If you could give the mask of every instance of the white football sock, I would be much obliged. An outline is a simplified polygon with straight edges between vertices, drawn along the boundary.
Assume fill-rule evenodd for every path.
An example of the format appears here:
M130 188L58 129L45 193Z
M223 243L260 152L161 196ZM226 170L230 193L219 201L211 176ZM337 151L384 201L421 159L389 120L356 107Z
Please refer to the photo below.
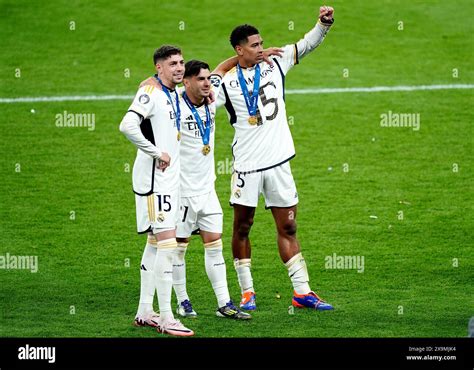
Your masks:
M249 292L255 292L253 286L253 281L250 269L251 267L251 259L234 259L234 266L237 273L239 283L242 293Z
M298 294L308 294L311 290L309 284L309 278L305 261L301 253L298 253L289 260L285 264L288 270L288 274L294 287L294 291Z
M177 247L174 251L173 268L173 287L179 304L185 300L190 300L186 291L186 269L185 256L187 248L189 243L178 242Z
M226 267L222 251L223 249L221 239L212 242L204 244L205 250L205 267L207 275L210 281L216 296L219 308L225 306L230 301L230 297L228 289L226 273Z
M166 321L174 318L171 306L171 299L173 279L172 280L173 270L173 263L174 251L177 246L176 239L173 238L160 241L157 244L157 252L154 265L155 280L159 305L160 317Z
M146 244L141 261L140 274L140 298L137 316L145 316L153 311L153 301L155 293L155 285L153 269L157 251L157 243L154 236L148 236L147 244Z

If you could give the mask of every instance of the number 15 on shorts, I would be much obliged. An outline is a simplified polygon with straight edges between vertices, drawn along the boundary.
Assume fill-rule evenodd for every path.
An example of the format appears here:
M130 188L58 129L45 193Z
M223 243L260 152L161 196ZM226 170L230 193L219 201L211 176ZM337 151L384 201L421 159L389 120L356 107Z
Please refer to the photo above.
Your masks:
M150 221L153 222L157 221L162 223L165 219L165 212L168 213L173 210L172 209L171 195L156 194L152 194L147 197L148 205L148 216ZM156 210L157 207L157 212Z

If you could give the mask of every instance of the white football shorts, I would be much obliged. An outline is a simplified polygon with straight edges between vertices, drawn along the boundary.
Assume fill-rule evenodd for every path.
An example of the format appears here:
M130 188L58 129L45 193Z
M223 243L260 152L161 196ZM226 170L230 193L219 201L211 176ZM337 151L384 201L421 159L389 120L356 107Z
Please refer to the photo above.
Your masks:
M207 194L190 197L180 197L180 219L177 226L177 238L188 238L191 236L192 232L198 229L204 231L215 233L222 233L223 223L223 212L216 192L214 189Z
M147 196L142 196L135 194L136 206L137 229L138 233L152 232L154 234L168 230L175 230L179 217L179 190L171 190L163 193L153 193Z
M289 161L285 163L267 170L249 173L240 173L234 172L231 181L231 194L230 201L231 205L236 204L252 207L257 207L260 194L264 196L266 208L277 207L290 207L298 204L298 196L295 183L292 175Z

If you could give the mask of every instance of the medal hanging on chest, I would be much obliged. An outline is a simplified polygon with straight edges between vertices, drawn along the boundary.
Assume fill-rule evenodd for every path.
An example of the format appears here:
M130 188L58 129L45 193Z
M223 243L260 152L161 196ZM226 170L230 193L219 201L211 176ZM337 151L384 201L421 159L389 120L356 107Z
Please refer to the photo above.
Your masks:
M210 153L211 149L210 145L208 144L207 144L203 146L202 152L204 155L208 155Z
M260 66L258 63L255 67L255 73L253 82L253 86L252 95L250 96L244 76L241 67L237 64L236 68L240 87L244 97L248 112L249 116L248 123L253 126L258 124L257 112L258 104L258 97L260 85Z
M204 123L201 118L196 108L190 100L186 93L184 91L183 95L183 99L192 113L194 117L200 133L203 144L202 151L203 155L208 155L211 151L211 147L209 143L210 139L211 123L211 117L209 108L207 104L204 105L205 110L206 114L206 122Z
M168 100L170 103L173 109L176 118L175 119L177 130L177 140L179 141L181 140L180 121L180 113L181 115L178 93L174 90L176 102L176 109L174 104L169 90L163 83L160 78L156 75L155 76L156 80L161 84L163 90L167 96Z
M249 124L252 125L256 125L258 122L257 116L250 116L248 119Z

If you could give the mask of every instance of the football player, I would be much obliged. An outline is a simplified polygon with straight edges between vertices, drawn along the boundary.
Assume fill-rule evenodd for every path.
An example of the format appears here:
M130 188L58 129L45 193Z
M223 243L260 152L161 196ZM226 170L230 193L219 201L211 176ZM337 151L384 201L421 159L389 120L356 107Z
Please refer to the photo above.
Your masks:
M120 131L138 148L133 170L133 190L135 194L137 226L138 233L147 233L148 237L141 263L141 284L139 308L134 323L138 326L150 326L157 327L158 331L177 336L191 336L195 334L178 320L174 319L171 304L173 260L177 246L176 237L176 226L179 215L180 145L181 133L180 110L183 103L176 90L176 85L182 82L185 69L183 56L180 49L174 46L164 45L154 52L154 62L157 72L156 79L161 89L150 86L141 87L120 125ZM155 287L157 292L160 314L153 312L153 302Z
M279 254L286 267L294 289L292 302L293 306L322 310L334 309L331 305L325 302L310 289L307 268L296 235L296 221L298 196L289 161L295 156L295 149L287 121L285 101L285 78L290 69L311 52L323 41L333 22L333 8L325 6L320 8L317 24L300 40L294 44L283 47L283 56L273 58L273 66L263 61L263 40L257 28L247 24L236 27L230 35L230 42L238 57L238 65L226 74L221 81L222 85L218 99L218 104L225 104L230 122L235 131L232 147L232 152L234 159L234 173L232 177L230 202L234 208L234 217L232 247L235 267L242 293L240 307L247 310L256 310L255 292L251 272L251 247L249 237L260 193L264 196L266 205L271 211L276 225Z
M233 304L229 294L226 275L226 267L222 251L222 235L223 215L221 206L214 187L215 177L214 153L215 151L216 103L207 104L206 100L211 91L211 75L208 64L201 61L193 60L186 63L184 79L184 89L182 96L184 103L181 111L182 117L182 141L180 150L181 162L180 206L182 215L177 227L177 238L178 246L174 262L173 279L173 284L178 301L178 315L189 317L196 316L186 290L185 254L193 231L199 230L205 250L205 269L217 299L218 307L216 312L217 316L238 319L251 319L250 315L241 311ZM213 93L218 94L219 84L215 84ZM225 74L225 71L217 70L213 73Z

